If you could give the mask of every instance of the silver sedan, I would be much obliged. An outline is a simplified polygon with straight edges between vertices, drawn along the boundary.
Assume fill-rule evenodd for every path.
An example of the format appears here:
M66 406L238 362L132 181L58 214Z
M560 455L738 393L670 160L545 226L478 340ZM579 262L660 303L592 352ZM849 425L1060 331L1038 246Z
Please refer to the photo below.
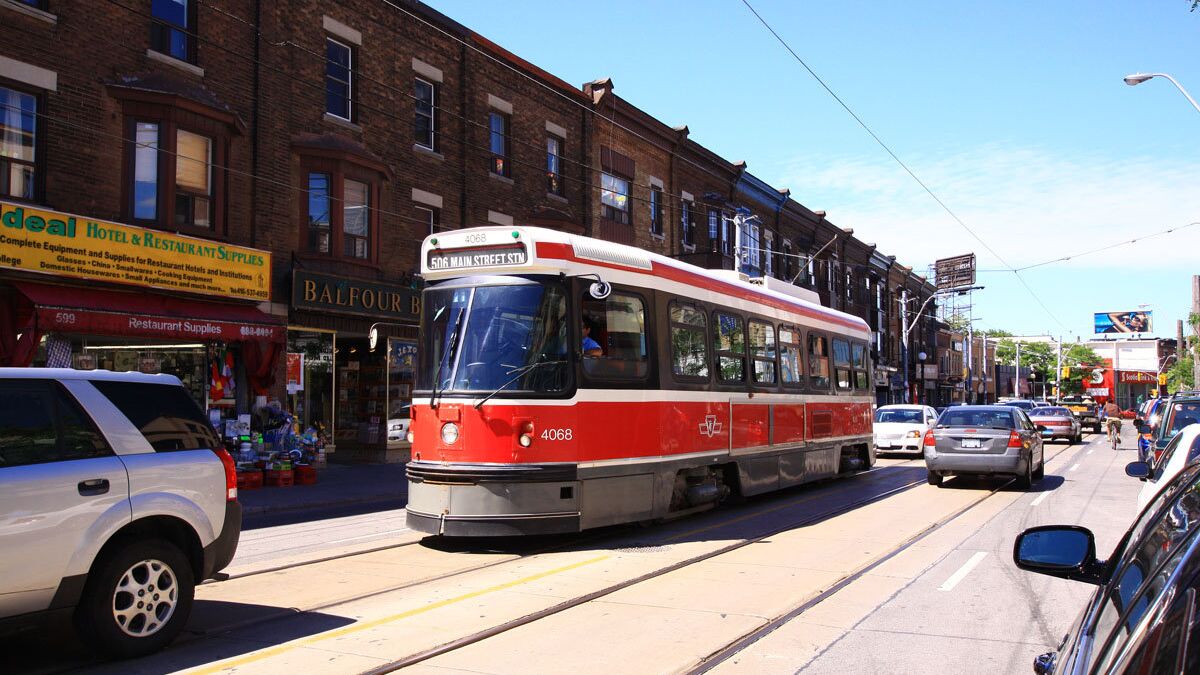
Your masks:
M1067 407L1039 407L1029 413L1030 420L1036 425L1046 427L1041 436L1045 440L1053 440L1057 439L1066 440L1068 444L1073 444L1082 440L1081 423Z
M951 475L1009 475L1016 476L1019 487L1026 488L1044 476L1044 459L1041 432L1046 428L1035 425L1020 408L1005 406L960 406L947 409L923 439L923 450L928 472L928 483L941 486L944 477Z

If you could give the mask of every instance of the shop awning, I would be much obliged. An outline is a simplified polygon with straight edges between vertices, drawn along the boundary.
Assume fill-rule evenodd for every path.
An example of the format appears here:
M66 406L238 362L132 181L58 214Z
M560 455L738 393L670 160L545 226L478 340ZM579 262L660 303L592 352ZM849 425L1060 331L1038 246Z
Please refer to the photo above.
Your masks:
M284 321L250 306L186 299L146 292L137 293L25 282L11 284L33 304L38 332L56 331L87 334L233 342L256 341L282 343L286 342L286 325Z

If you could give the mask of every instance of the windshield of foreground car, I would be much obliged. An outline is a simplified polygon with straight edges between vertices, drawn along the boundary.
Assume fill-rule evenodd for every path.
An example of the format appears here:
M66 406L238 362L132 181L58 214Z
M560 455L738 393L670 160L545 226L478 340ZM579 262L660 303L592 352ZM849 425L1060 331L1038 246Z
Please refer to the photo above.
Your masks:
M568 337L566 291L556 282L540 283L524 279L506 279L502 285L450 288L428 288L423 295L422 340L423 353L416 388L444 393L511 391L557 392L568 386ZM549 363L546 367L522 369L537 363ZM454 335L456 325L460 335Z
M874 423L896 423L919 424L923 423L923 411L917 410L888 410L882 409L876 411Z
M950 427L977 427L1003 429L1014 429L1013 413L1002 410L959 410L949 409L939 418L937 426L941 428Z

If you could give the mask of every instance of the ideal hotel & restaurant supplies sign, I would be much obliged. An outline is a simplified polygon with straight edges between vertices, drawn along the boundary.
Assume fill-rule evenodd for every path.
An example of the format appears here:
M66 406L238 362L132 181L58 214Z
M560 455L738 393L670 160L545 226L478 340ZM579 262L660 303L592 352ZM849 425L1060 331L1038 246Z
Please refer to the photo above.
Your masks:
M0 200L0 267L78 278L218 296L263 301L270 299L271 253L208 240L57 212Z

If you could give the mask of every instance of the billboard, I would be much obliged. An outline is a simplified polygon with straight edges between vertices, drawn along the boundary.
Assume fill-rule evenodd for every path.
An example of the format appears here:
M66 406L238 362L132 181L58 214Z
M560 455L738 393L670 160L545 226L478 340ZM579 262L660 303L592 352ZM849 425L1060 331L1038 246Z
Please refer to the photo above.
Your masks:
M1151 311L1127 311L1123 312L1094 313L1094 325L1096 334L1130 333L1148 333L1153 331Z
M976 262L975 253L937 260L934 265L935 275L935 284L939 290L955 289L974 285L976 280Z

